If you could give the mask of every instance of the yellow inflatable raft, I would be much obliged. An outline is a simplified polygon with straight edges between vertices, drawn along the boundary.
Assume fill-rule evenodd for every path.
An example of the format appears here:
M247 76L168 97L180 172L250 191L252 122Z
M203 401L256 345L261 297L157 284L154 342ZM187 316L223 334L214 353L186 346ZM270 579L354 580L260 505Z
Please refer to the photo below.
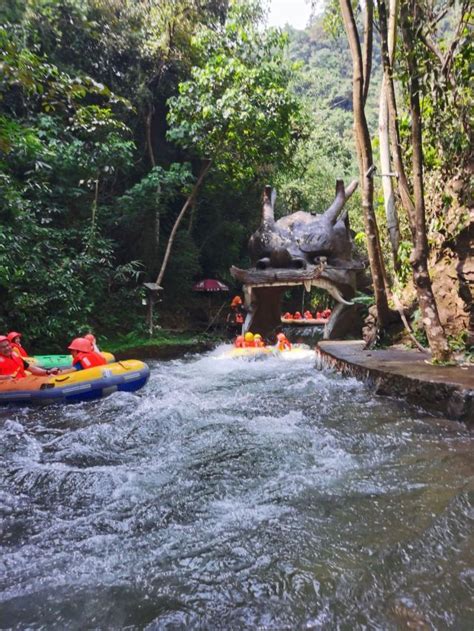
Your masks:
M273 347L246 347L244 348L234 348L227 352L226 353L226 357L233 358L244 358L255 359L267 357L279 352Z
M62 375L52 376L28 376L23 378L0 382L0 404L14 403L24 405L32 404L71 403L96 399L104 397L117 391L126 391L133 392L144 386L149 378L150 370L146 364L137 360L126 360Z

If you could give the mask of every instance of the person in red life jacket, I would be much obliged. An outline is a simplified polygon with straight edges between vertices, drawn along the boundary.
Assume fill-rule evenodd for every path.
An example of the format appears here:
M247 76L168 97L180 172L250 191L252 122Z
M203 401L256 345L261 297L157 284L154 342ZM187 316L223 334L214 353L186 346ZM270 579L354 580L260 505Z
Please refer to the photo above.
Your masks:
M21 357L27 357L28 355L27 351L26 351L21 344L21 340L22 334L14 331L7 334L8 340L12 346L13 352Z
M295 313L293 318L294 320L298 320L302 319L301 313L298 311L296 312Z
M254 336L254 346L260 348L261 348L265 347L265 343L260 334L256 333Z
M89 334L84 335L84 339L88 340L91 344L94 352L99 353L100 353L100 350L97 344L95 336L91 333L87 333Z
M237 348L244 348L244 336L242 335L238 335L240 336L237 336L234 342L234 346Z
M287 312L283 315L283 319L288 320L293 320L293 315L291 313Z
M94 351L91 342L84 338L79 338L74 339L68 347L72 355L72 367L60 370L61 374L65 374L106 364L106 359L101 354Z
M29 365L24 359L14 352L11 344L7 336L0 336L0 381L23 378L27 376L26 369L32 374L36 376L45 376L58 373L58 369L47 370L37 367Z
M306 310L303 315L304 315L304 319L308 320L313 319L313 317L312 313L308 310Z
M255 347L254 336L255 335L251 332L246 332L244 336L244 347L251 347L249 348Z
M239 296L235 296L230 304L231 308L226 320L227 324L227 332L229 337L232 338L241 333L245 318L245 310L243 306L242 300Z
M277 349L281 351L290 350L291 350L291 344L287 338L283 333L279 333L278 335L277 333Z
M318 311L316 314L316 319L322 319L322 315L321 312Z

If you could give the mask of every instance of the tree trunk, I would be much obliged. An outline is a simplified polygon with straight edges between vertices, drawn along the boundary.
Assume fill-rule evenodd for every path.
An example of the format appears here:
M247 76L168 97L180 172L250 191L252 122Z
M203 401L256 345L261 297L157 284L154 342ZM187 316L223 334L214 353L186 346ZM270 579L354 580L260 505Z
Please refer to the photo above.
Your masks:
M422 121L419 97L419 71L414 47L416 36L412 21L416 19L414 0L403 0L401 14L402 22L402 31L409 74L409 93L410 101L412 153L413 188L415 201L412 225L414 248L410 261L413 268L413 276L424 326L432 353L433 359L444 361L449 358L449 349L444 331L440 321L436 302L433 293L428 268L428 257L429 251L426 230L423 179L422 132Z
M385 211L394 267L396 271L399 265L398 256L398 250L400 239L399 223L394 194L391 171L392 171L390 151L389 113L388 102L388 84L391 79L390 69L392 66L395 46L398 6L398 0L390 0L390 12L387 36L387 28L385 3L378 1L381 37L388 43L387 50L389 64L384 64L384 75L382 80L379 107L379 134L382 183Z
M156 162L153 149L152 126L153 117L154 111L154 106L150 103L148 107L148 112L145 118L146 140L146 144L150 161L152 168L156 166Z
M383 262L380 250L378 231L373 203L373 195L374 189L372 176L373 168L372 148L364 108L364 84L368 89L369 77L364 81L362 56L359 36L356 25L350 0L340 0L340 5L353 63L353 102L355 135L362 189L362 203L364 214L364 223L367 236L367 246L379 323L383 327L393 320L388 304L387 295L385 290ZM366 32L366 50L368 45L367 37L371 35Z
M390 31L387 33L387 23L386 6L384 0L379 0L378 5L379 11L381 43L385 85L387 92L388 119L391 150L394 166L397 173L398 181L398 188L402 204L409 219L410 225L413 233L412 220L414 208L403 160L400 142L398 115L393 77L393 63L396 33L396 23L398 7L398 0L391 0Z
M391 169L390 148L387 97L387 91L385 79L383 77L381 86L379 108L379 127L380 160L385 212L392 253L392 257L395 270L399 268L398 257L398 250L400 239L398 217L396 207L392 181L390 173Z
M156 285L161 285L162 280L165 272L175 237L180 224L187 210L192 203L202 183L210 168L212 160L206 161L192 190L181 210L175 222L169 237L161 268L156 281Z
M155 197L156 201L156 205L154 215L154 241L153 248L155 261L158 255L158 251L160 240L161 219L160 210L160 206L161 186L162 185L158 184Z
M370 82L372 65L373 43L373 0L370 0L365 2L364 23L364 37L363 60L363 66L362 70L363 78L363 105L365 106L368 94Z

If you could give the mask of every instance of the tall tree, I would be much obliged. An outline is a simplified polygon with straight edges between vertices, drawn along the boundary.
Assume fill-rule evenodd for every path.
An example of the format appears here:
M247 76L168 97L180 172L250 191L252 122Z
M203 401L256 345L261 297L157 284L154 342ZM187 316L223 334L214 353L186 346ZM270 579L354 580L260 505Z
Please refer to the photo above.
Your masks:
M410 106L411 124L412 170L414 201L414 207L411 219L411 225L414 247L410 260L413 268L413 276L426 333L432 353L434 359L443 361L449 357L449 349L446 337L440 320L436 302L433 294L428 267L428 257L429 251L426 228L423 173L422 118L420 103L420 85L419 80L420 70L417 57L416 45L421 25L420 21L422 17L418 9L416 0L402 0L401 9L401 27L405 51L408 74L408 87Z
M372 277L379 324L383 327L389 324L393 320L393 315L389 307L385 284L385 269L380 246L378 230L374 208L374 191L373 174L374 170L372 146L365 113L365 101L369 86L370 75L364 75L364 67L368 73L371 68L368 59L372 44L372 20L365 19L366 30L364 40L364 57L362 53L360 39L350 0L340 0L340 7L352 57L353 67L353 97L354 127L362 193L362 205L364 213L364 222L367 239L367 247ZM373 4L371 0L366 1L366 11L371 15L373 11Z

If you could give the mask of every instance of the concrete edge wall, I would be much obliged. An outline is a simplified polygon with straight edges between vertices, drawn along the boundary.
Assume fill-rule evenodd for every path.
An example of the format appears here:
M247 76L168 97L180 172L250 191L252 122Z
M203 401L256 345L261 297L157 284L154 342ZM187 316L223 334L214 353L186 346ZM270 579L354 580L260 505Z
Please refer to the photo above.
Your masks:
M385 370L370 368L338 358L317 345L315 349L318 369L329 368L342 374L354 377L366 383L368 387L372 389L375 394L391 396L404 399L411 404L420 406L429 412L437 416L444 416L450 419L464 422L470 426L474 426L474 391L450 384L436 383L401 375Z

